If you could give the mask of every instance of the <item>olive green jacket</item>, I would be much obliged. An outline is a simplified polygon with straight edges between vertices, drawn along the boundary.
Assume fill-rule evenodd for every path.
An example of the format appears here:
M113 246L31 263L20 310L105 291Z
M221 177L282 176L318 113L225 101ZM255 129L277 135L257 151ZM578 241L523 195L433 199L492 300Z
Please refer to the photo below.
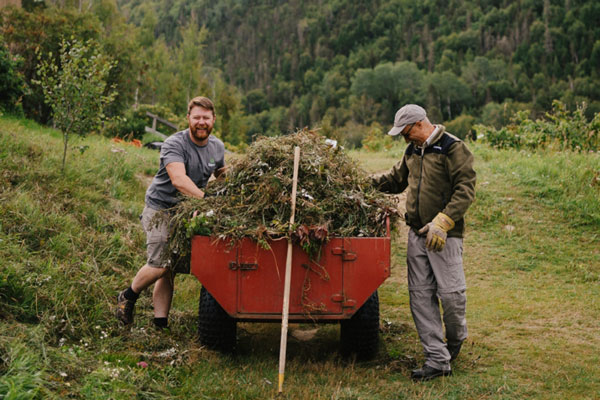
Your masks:
M444 131L439 138L424 149L411 144L407 147L402 160L393 167L389 172L372 176L372 183L379 190L389 193L400 193L408 188L406 204L406 222L411 228L418 230L431 221L440 212L449 216L455 223L455 227L447 233L449 237L462 237L464 232L464 215L475 197L475 190L476 174L473 168L473 156L463 141Z

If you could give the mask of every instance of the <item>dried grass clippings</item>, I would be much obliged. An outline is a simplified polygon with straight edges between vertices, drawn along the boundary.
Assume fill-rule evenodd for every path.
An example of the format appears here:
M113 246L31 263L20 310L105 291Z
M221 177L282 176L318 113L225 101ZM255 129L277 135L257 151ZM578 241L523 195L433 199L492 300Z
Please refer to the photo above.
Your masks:
M325 138L313 131L303 130L291 135L259 138L251 145L244 156L232 161L227 177L211 182L206 189L204 199L189 198L180 202L172 212L169 248L174 257L173 264L189 261L190 240L193 235L211 236L218 240L231 239L232 243L245 237L251 238L268 248L267 239L290 238L311 255L316 254L329 237L381 237L386 235L386 219L390 217L392 226L398 216L394 203L388 197L372 187L365 171L340 148L334 148L325 142ZM296 204L295 225L289 228L293 165L293 150L296 145L301 148Z

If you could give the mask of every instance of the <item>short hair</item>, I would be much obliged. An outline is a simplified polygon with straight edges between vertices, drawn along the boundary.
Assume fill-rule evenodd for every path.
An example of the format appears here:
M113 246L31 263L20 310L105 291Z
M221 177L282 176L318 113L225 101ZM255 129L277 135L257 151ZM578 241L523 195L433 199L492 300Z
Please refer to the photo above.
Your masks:
M216 116L215 108L213 103L209 98L202 96L197 96L190 100L188 104L188 116L193 108L193 107L198 106L211 111L214 117L215 116Z

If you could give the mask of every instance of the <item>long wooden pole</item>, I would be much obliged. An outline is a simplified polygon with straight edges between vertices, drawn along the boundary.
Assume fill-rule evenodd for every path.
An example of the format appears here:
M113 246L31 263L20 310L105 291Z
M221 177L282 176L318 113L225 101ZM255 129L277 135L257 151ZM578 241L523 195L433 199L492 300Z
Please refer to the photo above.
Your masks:
M288 244L284 286L284 294L282 316L282 323L280 347L279 370L279 381L278 390L282 394L284 377L286 356L289 310L290 287L291 281L292 247L291 236L288 240ZM297 145L294 150L294 164L292 188L290 226L290 230L294 223L295 217L296 197L298 174L300 155L300 149Z

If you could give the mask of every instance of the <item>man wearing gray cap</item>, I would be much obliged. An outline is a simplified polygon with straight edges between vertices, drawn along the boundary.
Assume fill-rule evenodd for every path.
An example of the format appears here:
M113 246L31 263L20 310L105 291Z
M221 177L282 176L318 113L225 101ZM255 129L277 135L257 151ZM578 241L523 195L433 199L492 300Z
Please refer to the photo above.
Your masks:
M450 363L456 358L467 335L466 316L466 285L462 262L462 240L464 229L464 216L475 196L476 173L473 169L473 156L463 141L447 132L443 125L434 125L428 120L425 109L415 104L407 104L397 111L393 128L387 133L393 136L402 135L408 145L401 161L388 172L373 176L372 183L379 190L389 193L400 193L407 189L405 221L410 228L408 237L407 254L408 282L411 312L424 350L425 360L423 367L412 371L412 380L423 381L452 374ZM443 325L440 313L440 299L443 310Z

